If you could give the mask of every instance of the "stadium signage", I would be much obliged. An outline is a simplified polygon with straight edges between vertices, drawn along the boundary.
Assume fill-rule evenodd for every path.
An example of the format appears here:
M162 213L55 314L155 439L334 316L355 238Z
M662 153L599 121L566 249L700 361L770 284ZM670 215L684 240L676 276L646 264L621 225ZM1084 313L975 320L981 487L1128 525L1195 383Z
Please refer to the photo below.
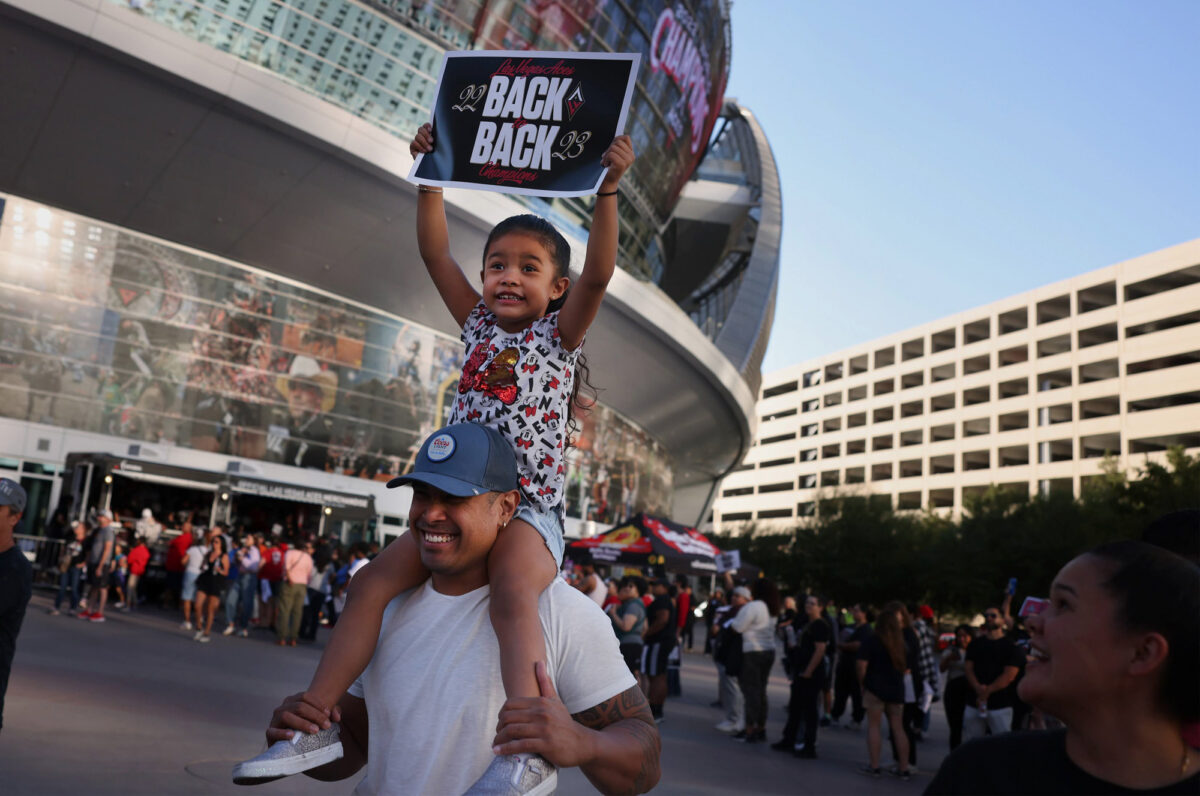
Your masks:
M639 54L549 53L474 51L445 53L434 108L435 150L416 158L408 179L418 184L463 187L540 196L580 196L596 192L605 174L599 160L615 136L623 131L640 58Z
M659 16L650 42L650 61L652 69L666 72L680 89L681 95L680 101L668 114L667 120L673 134L678 138L683 133L682 109L686 108L690 124L692 154L697 153L705 142L704 130L711 109L708 95L710 90L710 68L707 51L697 45L696 22L681 5L674 9L667 8Z

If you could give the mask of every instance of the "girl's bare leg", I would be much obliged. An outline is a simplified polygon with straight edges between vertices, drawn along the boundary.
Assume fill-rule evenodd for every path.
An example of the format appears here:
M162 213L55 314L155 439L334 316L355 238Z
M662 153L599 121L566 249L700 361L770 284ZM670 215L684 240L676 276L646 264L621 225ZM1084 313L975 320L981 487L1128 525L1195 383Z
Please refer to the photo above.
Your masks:
M355 574L347 588L347 600L304 699L324 710L332 708L369 663L377 644L383 613L389 602L403 591L417 587L428 578L429 573L421 563L419 551L413 532L404 534L383 549L379 555Z
M544 634L538 612L538 598L558 574L554 559L538 531L525 521L513 518L500 532L488 558L490 590L490 616L499 644L502 681L508 698L540 696L534 668L536 661L546 661Z
M879 768L881 749L881 728L883 713L883 708L868 708L868 719L867 742L870 768Z

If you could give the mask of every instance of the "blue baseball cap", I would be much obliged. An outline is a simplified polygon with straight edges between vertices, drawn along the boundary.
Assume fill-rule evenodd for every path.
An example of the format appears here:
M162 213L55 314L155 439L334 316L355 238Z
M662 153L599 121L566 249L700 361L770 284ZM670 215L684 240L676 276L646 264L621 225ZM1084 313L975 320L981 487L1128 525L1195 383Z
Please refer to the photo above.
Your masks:
M510 444L499 432L490 427L472 423L461 423L447 426L435 431L426 439L417 455L412 471L388 481L387 488L393 488L407 484L422 483L456 497L468 497L493 492L505 492L518 488L519 476L515 457Z
M12 507L13 513L23 513L27 503L27 496L26 492L22 486L14 480L7 478L0 478L0 505L6 505Z

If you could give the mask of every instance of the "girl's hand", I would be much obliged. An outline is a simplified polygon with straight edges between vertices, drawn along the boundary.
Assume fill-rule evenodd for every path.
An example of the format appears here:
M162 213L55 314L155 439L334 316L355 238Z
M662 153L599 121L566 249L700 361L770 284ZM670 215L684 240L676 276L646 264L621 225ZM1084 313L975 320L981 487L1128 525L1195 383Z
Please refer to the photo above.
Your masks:
M620 135L615 138L602 157L601 164L609 169L601 185L601 193L615 190L622 176L633 163L635 156L630 136L626 135Z
M428 123L424 123L418 130L413 140L410 144L410 155L415 159L418 154L425 154L433 151L434 143L433 131L432 126Z

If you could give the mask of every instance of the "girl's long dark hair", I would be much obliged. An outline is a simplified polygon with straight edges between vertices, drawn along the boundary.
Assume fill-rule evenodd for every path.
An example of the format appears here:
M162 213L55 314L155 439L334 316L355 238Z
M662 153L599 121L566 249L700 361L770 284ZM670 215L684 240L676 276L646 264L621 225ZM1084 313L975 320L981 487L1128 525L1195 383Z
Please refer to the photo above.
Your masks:
M547 220L534 214L521 214L504 219L491 230L485 244L483 259L485 267L487 255L494 241L501 236L515 232L526 234L538 240L550 253L555 266L556 278L569 278L570 245L566 238ZM582 345L577 358L569 402L564 449L570 447L573 437L581 429L577 415L579 411L589 411L594 407L599 390L590 382L590 369ZM560 310L570 292L569 287L560 297L551 301L547 307L546 315Z

